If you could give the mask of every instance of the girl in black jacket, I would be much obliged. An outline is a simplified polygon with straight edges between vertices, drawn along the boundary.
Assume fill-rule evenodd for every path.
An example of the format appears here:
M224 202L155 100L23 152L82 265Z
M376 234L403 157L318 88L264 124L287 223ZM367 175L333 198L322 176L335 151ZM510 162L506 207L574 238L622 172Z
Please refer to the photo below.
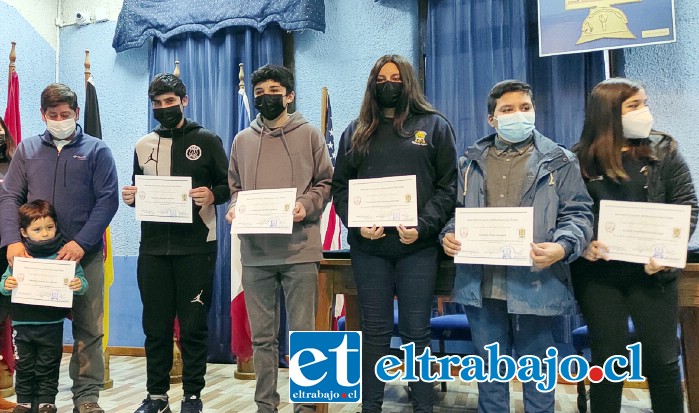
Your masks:
M595 240L572 266L574 292L588 326L593 365L601 366L609 356L626 355L629 342L627 320L631 316L637 340L642 343L642 373L648 381L653 412L684 412L684 407L678 360L679 346L677 340L678 306L677 277L679 270L661 266L651 257L647 265L609 260L605 245ZM692 205L690 234L695 228L697 216L697 200L688 167L679 153L675 141L670 136L652 130L653 118L648 108L645 89L638 83L622 78L604 80L594 88L589 100L581 139L575 147L588 191L595 203L593 211L598 222L600 200L608 200ZM591 385L590 400L592 413L620 412L623 382L614 383L605 380Z
M410 63L400 55L385 55L378 60L371 71L359 116L343 133L332 182L333 203L344 224L348 226L349 193L348 180L408 175L416 176L417 226L349 228L348 240L351 246L351 258L362 316L363 346L362 369L363 373L362 412L381 412L384 384L374 375L374 366L381 357L389 352L394 320L394 294L398 299L398 329L404 344L414 342L418 356L430 342L430 315L437 274L439 246L437 236L453 211L456 195L456 150L452 127L425 99ZM434 399L431 382L409 382L413 412L432 412Z

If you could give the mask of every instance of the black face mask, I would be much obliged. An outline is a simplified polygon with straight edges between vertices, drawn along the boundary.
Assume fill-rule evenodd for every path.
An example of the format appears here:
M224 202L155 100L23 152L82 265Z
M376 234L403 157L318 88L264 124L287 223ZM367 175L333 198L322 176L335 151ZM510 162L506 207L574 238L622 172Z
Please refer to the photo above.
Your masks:
M169 107L153 109L153 115L156 120L160 123L163 128L172 129L176 127L179 124L183 117L182 111L179 105Z
M286 110L286 108L283 104L283 95L279 94L265 94L255 97L255 107L266 120L273 120L279 117L282 112Z
M403 92L403 86L402 82L385 81L387 82L379 83L376 86L376 91L375 96L379 105L385 108L395 108Z

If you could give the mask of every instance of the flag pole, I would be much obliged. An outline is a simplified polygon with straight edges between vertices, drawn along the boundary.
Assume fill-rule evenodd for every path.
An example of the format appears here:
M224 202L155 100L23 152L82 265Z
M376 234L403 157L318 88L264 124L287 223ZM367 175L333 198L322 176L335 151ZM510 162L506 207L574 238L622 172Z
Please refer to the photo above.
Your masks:
M8 87L11 80L12 73L16 72L15 71L16 51L16 42L12 41L14 42L11 42L11 50L9 55L9 59L10 63L9 62L8 79Z
M254 380L256 377L254 367L254 361L253 357L246 359L242 359L239 354L236 354L236 369L234 373L234 378L241 380ZM244 68L244 64L239 62L239 70L238 74L239 84L239 91L245 93ZM235 299L232 295L231 300Z
M183 363L182 358L181 351L179 347L178 335L174 333L173 338L173 361L172 366L170 372L170 383L173 384L182 383L183 373ZM180 64L180 60L175 60L175 66L173 71L173 75L180 78L181 73ZM175 325L179 332L179 323L176 318Z
M87 87L87 83L91 75L91 65L89 53L90 53L89 49L85 49L85 56L84 63L85 71L84 73L85 87Z
M244 73L244 65L245 64L241 63L239 65L239 71L238 75L239 81L239 89L241 90L245 90Z
M109 327L109 286L105 284L103 288L103 340L102 347L103 351L104 373L104 380L100 387L103 390L109 389L113 387L113 381L110 376L110 354L108 349ZM88 81L91 75L91 64L89 56L89 49L85 49L84 68L84 86L87 97L87 87ZM105 250L109 250L111 247L108 243L110 242L109 227L107 227L105 236L104 237L106 243ZM110 253L107 253L104 258L107 259ZM83 110L88 111L87 107Z
M326 132L327 113L328 99L328 87L322 87L321 92L321 136L325 136Z
M5 360L0 360L0 397L3 398L13 396L15 392L13 384L13 374L11 373L7 363ZM12 75L15 70L16 52L16 42L12 41L11 44L11 50L9 56L8 87L8 99L9 97L9 92L11 84ZM9 324L11 321L8 315L3 322L9 325L4 325L3 328L5 334L12 334L12 330ZM9 342L9 339L3 340L3 344ZM11 355L14 351L10 351Z

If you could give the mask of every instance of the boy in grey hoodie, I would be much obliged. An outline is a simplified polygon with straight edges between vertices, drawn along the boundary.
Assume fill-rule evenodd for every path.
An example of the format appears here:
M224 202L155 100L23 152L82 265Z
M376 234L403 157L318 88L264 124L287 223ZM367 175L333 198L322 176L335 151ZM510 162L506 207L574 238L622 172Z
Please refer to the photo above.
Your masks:
M228 181L232 196L229 211L226 217L230 223L235 217L235 207L239 191L261 189L296 188L297 194L293 212L293 234L267 234L239 235L241 243L242 279L252 336L254 364L257 379L255 397L259 413L276 412L281 399L277 391L279 308L279 288L283 287L290 330L311 331L315 329L318 265L323 256L319 224L323 209L330 199L330 190L333 168L325 141L318 129L313 126L299 113L288 114L287 107L294 99L294 79L291 70L281 66L265 65L251 74L256 107L260 113L247 129L242 131L234 138L228 172ZM314 411L313 405L294 405L294 412Z

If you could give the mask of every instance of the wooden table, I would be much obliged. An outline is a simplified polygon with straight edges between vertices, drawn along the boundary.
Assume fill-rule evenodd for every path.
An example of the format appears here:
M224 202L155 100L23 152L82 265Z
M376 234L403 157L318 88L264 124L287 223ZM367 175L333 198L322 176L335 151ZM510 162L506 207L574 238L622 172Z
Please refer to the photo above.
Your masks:
M685 378L686 393L689 413L699 413L699 264L688 264L680 278L678 286L679 291L682 356ZM316 321L316 330L331 331L332 323L334 296L338 294L345 294L346 318L346 331L360 330L358 314L359 310L356 296L357 292L352 272L350 259L326 259L321 262L319 272L319 292L318 311ZM453 288L454 278L454 264L449 261L442 261L438 276L435 295L450 295ZM317 404L317 412L327 413L327 404Z

